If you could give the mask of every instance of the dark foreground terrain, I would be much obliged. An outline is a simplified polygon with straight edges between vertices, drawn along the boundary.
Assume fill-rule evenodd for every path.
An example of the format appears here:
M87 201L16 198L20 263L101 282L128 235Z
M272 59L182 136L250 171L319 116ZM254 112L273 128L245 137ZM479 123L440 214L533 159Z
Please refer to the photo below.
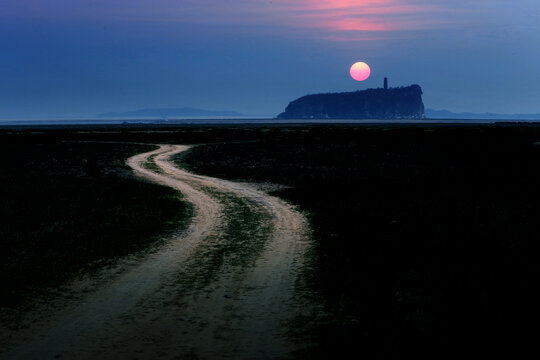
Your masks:
M156 200L164 201L165 209L179 206L165 188L157 200L154 187L104 170L108 162L88 160L100 153L121 168L122 159L142 148L127 149L118 145L78 147L77 153L88 151L84 156L69 155L66 149L75 145L58 143L50 148L40 148L38 143L66 140L142 141L152 143L202 144L176 160L189 170L221 178L279 183L292 186L276 193L310 214L315 242L303 276L312 300L322 303L324 309L291 324L290 336L309 340L312 345L295 355L300 358L342 358L349 352L370 358L446 358L503 355L522 358L538 355L537 341L540 312L536 288L540 274L540 167L540 128L512 126L412 127L399 126L231 127L131 128L107 128L39 129L40 135L18 129L2 132L2 139L12 139L8 154L17 154L19 160L3 161L2 181L15 189L1 194L7 200L2 210L2 229L15 224L14 230L2 230L2 254L25 273L29 272L27 257L46 265L57 263L47 253L58 246L47 237L35 253L27 228L35 225L16 225L21 213L32 214L35 219L24 224L41 224L38 229L48 229L50 214L62 213L67 224L80 219L95 219L97 208L118 214L114 205L132 209L123 220L108 225L106 232L126 233L142 213L149 216L148 222L157 226L160 218L170 220L170 212L157 213L144 211L143 203L156 210ZM78 200L78 211L66 207L88 180L89 195ZM127 237L112 253L125 254L131 242L142 237ZM76 158L87 160L75 173L62 170ZM77 248L81 246L65 226L57 232ZM95 259L111 252L107 241L97 244ZM13 270L2 265L2 277L16 284ZM30 170L43 163L58 165L48 168L34 176ZM45 162L51 152L71 160ZM45 194L60 187L66 200ZM38 179L45 179L44 191L35 186ZM141 201L133 201L133 196L142 197ZM97 174L89 178L78 174ZM115 224L129 224L117 229ZM69 260L79 265L80 259Z
M189 209L180 200L180 194L168 188L144 182L132 176L125 163L126 158L137 153L152 150L155 146L143 145L64 142L36 134L23 134L4 137L0 147L2 154L0 165L0 196L2 200L0 208L0 308L19 308L30 305L28 301L44 290L61 284L82 271L96 269L113 259L142 250L168 232L178 229L172 223L188 216Z
M310 323L310 319L299 319L298 334L315 338L318 345L301 355L306 357L337 358L351 352L371 358L448 358L466 355L537 354L536 341L540 299L537 295L536 285L540 276L540 153L540 128L387 128L373 128L276 130L256 143L210 145L196 148L183 161L194 171L220 177L278 182L294 187L278 193L310 213L317 241L313 257L313 267L307 270L311 286L326 303L328 314L322 323Z

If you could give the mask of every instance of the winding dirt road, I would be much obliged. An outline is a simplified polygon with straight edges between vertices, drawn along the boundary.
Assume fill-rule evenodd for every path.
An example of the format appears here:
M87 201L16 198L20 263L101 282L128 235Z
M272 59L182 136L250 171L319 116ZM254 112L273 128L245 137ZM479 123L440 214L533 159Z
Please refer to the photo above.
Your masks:
M47 314L36 316L30 327L11 335L0 355L1 359L216 359L224 358L245 359L265 359L284 358L298 347L286 335L288 321L306 309L295 301L294 284L309 242L307 220L290 205L249 185L193 174L176 167L170 158L190 147L177 145L161 145L158 150L133 156L127 161L135 174L148 180L177 189L193 207L194 216L189 228L157 250L143 257L133 257L103 274L96 287L79 294L72 300L65 299L59 309L47 309Z

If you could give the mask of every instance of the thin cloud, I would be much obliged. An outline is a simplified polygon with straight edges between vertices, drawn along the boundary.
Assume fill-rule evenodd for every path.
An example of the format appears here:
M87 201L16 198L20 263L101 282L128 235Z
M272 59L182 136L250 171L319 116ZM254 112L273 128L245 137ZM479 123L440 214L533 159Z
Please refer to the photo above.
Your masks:
M338 33L359 33L353 38L360 39L366 36L361 33L380 33L439 28L462 24L464 18L455 14L465 12L464 8L456 7L456 1L394 0L271 0L264 1L246 0L117 0L57 0L53 2L42 0L8 0L7 13L31 17L47 17L56 19L77 20L170 22L233 25L248 25L262 30L268 27L280 27L279 34L284 35L289 31L305 30L306 36L314 36L327 39L344 39L349 37ZM318 29L315 35L309 33L314 29Z

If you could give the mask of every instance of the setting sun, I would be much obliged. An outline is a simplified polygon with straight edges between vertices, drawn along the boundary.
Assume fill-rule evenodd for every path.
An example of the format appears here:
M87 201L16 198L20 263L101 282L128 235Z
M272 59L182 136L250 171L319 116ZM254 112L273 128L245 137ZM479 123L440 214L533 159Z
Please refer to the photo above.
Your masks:
M357 81L363 81L369 78L371 71L369 65L364 62L357 62L351 66L350 70L350 74L353 79Z

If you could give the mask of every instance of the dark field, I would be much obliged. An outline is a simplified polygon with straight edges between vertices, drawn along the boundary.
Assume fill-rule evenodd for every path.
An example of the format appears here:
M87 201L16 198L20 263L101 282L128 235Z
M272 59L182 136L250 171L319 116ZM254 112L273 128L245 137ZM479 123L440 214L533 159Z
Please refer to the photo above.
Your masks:
M53 232L69 243L85 244L99 236L91 235L84 240L75 240L72 229L109 219L106 228L100 228L100 235L123 240L111 248L107 239L99 244L92 259L129 253L133 242L141 246L140 229L131 229L134 219L146 215L147 235L159 232L159 218L172 220L166 206L173 210L180 206L172 192L128 178L121 164L127 155L144 150L141 146L58 144L58 140L97 140L213 144L198 146L179 161L191 171L224 178L275 182L293 187L276 193L309 213L316 242L304 277L314 300L323 302L325 311L291 325L291 335L312 340L312 347L296 355L300 358L344 358L348 352L370 359L484 357L496 355L521 358L539 355L537 326L540 320L540 298L535 291L540 277L540 127L512 126L410 127L400 126L227 127L139 128L76 128L69 130L39 129L45 133L33 135L16 129L0 134L0 139L10 139L13 145L2 143L8 158L1 166L3 202L2 213L2 255L12 267L1 265L2 273L38 261L43 269L55 263L53 235L43 235L38 252L30 249L25 239L39 229L49 229L52 214L62 213L63 225ZM62 170L95 156L96 160L75 166L76 172ZM131 209L118 220L116 206ZM156 201L163 201L162 212L156 213ZM86 233L93 234L94 226L87 226ZM74 197L78 207L70 208ZM67 149L76 147L71 156ZM76 265L81 260L69 258Z
M188 215L189 209L180 199L180 195L171 189L144 182L133 177L130 170L124 163L126 158L140 152L153 150L154 146L142 145L84 143L64 143L36 135L6 137L0 146L3 156L0 165L0 196L2 200L0 208L0 307L23 308L36 295L46 289L61 284L76 274L97 268L118 257L142 250L166 233L178 228L177 222Z
M466 355L486 356L495 355L538 354L537 342L540 298L536 294L536 285L540 276L540 146L532 144L540 140L540 129L536 128L366 128L297 130L290 132L276 130L256 143L210 145L194 149L183 161L194 171L224 178L269 181L291 185L292 189L277 193L310 212L316 239L312 268L308 270L310 285L325 302L328 314L322 323L310 323L308 319L298 319L297 336L316 337L317 345L300 357L341 358L349 351L370 358L397 358L413 356L425 358L447 358Z

